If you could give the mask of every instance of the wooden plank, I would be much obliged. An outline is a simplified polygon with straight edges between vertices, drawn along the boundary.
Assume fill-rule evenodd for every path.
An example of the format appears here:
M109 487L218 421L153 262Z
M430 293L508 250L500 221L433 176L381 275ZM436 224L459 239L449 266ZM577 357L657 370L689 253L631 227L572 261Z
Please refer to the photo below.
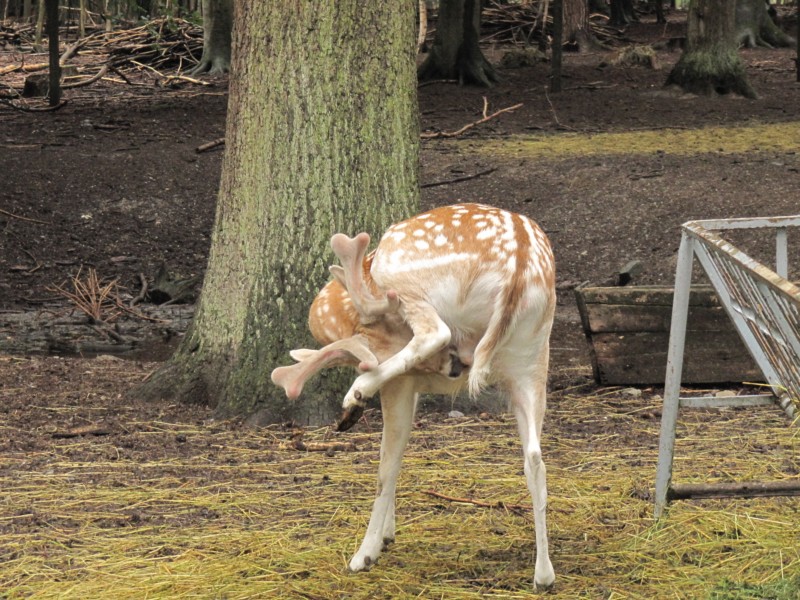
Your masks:
M576 288L575 293L583 297L583 301L587 306L593 304L609 304L663 306L672 306L673 286L628 286L626 287L590 287ZM721 306L711 285L698 285L692 287L690 294L690 306Z
M670 326L672 309L671 305L589 304L586 307L587 322L590 333L629 332L647 331L654 332L668 331ZM687 331L732 331L733 327L731 322L724 309L720 306L713 307L701 305L690 307L687 327Z
M595 380L604 385L630 385L663 384L666 369L669 332L655 332L600 333L591 335ZM763 381L763 377L735 331L725 332L688 332L685 350L685 357L682 381L686 383L701 383L705 384L750 381Z
M672 308L673 288L668 286L636 286L630 287L577 288L575 294L585 334L590 344L594 377L597 382L606 385L660 385L664 383ZM690 384L705 384L764 380L762 376L710 285L694 286L691 291L682 382Z
M800 496L800 479L789 479L780 481L762 482L740 482L709 484L685 484L672 486L667 493L667 501L695 498L749 497L778 496Z

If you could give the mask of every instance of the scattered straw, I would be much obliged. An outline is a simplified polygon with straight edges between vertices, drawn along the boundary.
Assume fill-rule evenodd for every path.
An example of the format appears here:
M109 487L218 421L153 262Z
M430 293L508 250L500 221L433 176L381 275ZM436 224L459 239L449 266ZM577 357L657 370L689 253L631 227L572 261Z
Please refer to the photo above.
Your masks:
M17 380L39 386L40 402L25 408L14 403L17 396L0 392L0 449L0 589L2 598L356 598L530 598L534 531L530 516L501 508L529 504L515 425L511 417L466 418L422 417L412 437L399 487L397 540L369 573L349 574L345 567L364 533L374 492L380 434L374 418L370 428L333 438L327 428L302 431L304 444L328 444L334 439L355 444L333 453L299 451L288 443L299 434L276 427L254 431L212 421L183 407L121 404L117 394L141 377L142 370L123 362L100 365L88 361L30 362L0 361L0 375L14 387ZM661 522L653 522L650 496L657 458L659 400L648 391L638 399L605 390L589 395L553 393L545 426L544 449L548 470L551 552L558 579L552 598L705 598L724 580L762 585L799 576L798 499L743 499L675 503ZM777 408L713 412L682 412L675 478L684 482L710 479L784 477L800 471L799 440ZM103 421L111 433L101 438L54 439L45 432L55 419L61 425ZM59 368L69 385L80 386L87 367L93 371L92 396L84 389L45 389L43 373Z

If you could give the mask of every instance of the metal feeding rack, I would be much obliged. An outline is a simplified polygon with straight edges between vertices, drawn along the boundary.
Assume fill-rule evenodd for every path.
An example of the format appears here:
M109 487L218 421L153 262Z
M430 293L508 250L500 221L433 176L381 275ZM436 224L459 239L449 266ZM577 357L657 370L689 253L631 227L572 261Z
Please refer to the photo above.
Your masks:
M800 406L800 288L788 280L788 230L800 227L800 215L788 217L692 221L683 225L676 276L664 394L655 495L655 517L659 518L670 500L695 497L800 495L800 480L689 485L671 485L672 471L679 408L752 406L777 402L796 425ZM773 393L765 395L722 397L680 397L681 379L693 266L695 256L706 273L728 315L762 373ZM721 237L720 232L745 229L774 231L776 251L775 271L755 260Z

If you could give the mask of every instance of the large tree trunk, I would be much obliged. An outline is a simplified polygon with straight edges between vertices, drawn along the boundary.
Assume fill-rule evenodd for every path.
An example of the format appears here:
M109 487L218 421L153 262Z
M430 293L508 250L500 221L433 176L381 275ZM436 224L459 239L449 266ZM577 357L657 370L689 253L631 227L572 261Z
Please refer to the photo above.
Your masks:
M327 266L334 261L328 243L333 232L380 234L392 222L412 214L418 207L418 132L415 75L415 0L366 3L350 0L299 3L289 0L235 3L234 39L225 155L209 263L194 324L174 357L138 392L147 397L164 397L212 404L221 416L258 413L260 423L293 420L304 423L328 422L337 414L353 373L332 374L307 387L300 402L289 403L269 379L273 367L289 362L288 350L315 344L307 331L307 312L314 296L328 278Z
M592 34L589 27L588 12L588 5L587 0L563 0L564 38L564 42L571 45L581 52L585 52L594 49L599 49L601 45Z
M687 42L685 50L668 77L666 85L674 84L691 93L709 95L713 93L725 94L734 93L753 99L756 94L748 82L743 62L738 54L738 48L735 37L735 4L727 0L692 0L688 11Z
M435 37L430 52L418 71L419 80L444 79L457 79L460 85L471 84L488 87L499 80L491 64L487 61L479 46L481 0L441 0L440 4Z
M233 0L203 0L203 25L204 29L203 50L199 64L190 72L194 74L207 73L213 74L226 72L230 69L233 17Z
M774 22L768 12L766 3L762 0L736 0L736 40L738 44L751 48L757 46L776 47L785 47L793 45L795 41L792 37L783 32Z

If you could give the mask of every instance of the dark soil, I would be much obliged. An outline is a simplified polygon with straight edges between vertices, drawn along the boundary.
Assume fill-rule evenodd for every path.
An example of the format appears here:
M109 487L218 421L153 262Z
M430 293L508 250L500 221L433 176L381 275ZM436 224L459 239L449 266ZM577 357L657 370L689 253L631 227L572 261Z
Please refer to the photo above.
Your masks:
M555 249L561 293L553 369L587 367L587 355L570 290L581 281L605 282L630 260L640 260L645 267L634 283L671 284L681 224L689 219L797 214L800 189L800 155L795 151L755 150L738 154L715 152L682 155L666 152L553 158L492 156L471 151L484 140L501 140L512 134L598 133L649 130L687 130L722 125L797 122L800 116L792 50L755 49L741 52L759 99L690 96L661 89L678 52L658 51L659 69L610 66L614 52L565 55L563 93L547 94L549 64L500 71L502 82L492 89L463 88L441 82L419 88L422 131L452 131L480 118L485 96L490 112L521 102L523 107L476 127L457 139L425 141L422 148L422 183L436 183L495 169L490 173L467 181L423 188L423 208L463 200L487 202L528 214L548 231ZM202 275L208 250L222 156L221 148L199 153L197 147L224 135L227 79L209 79L210 86L156 87L142 74L143 88L108 82L65 92L66 106L54 112L28 113L0 104L2 195L0 219L0 310L33 310L65 303L52 289L83 268L93 267L104 280L118 279L124 291L135 297L142 273L151 282L161 263L178 276ZM658 26L652 23L630 27L625 36L635 42L660 42L681 34L682 25ZM508 48L494 45L485 51L496 64ZM14 53L0 54L0 66L20 61ZM18 84L22 75L7 76L8 84Z

